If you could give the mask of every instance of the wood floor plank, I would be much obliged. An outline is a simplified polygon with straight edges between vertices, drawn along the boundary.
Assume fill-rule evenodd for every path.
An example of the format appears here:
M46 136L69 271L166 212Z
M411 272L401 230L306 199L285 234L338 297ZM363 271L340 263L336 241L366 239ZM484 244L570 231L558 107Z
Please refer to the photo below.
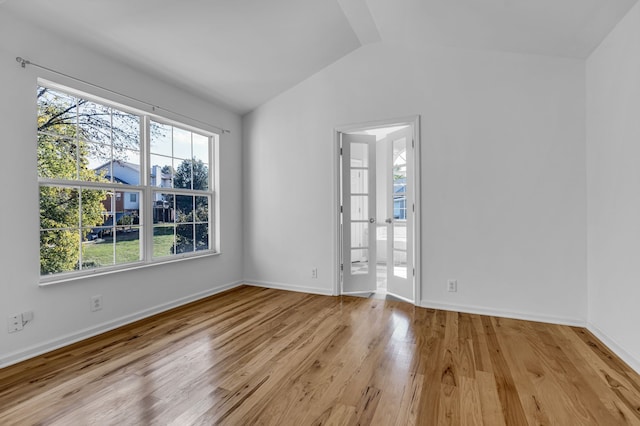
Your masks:
M483 424L487 426L505 426L505 419L499 395L498 396L497 384L495 380L495 376L491 373L483 371L476 371L476 381L477 381L480 399L480 409L482 416Z
M243 286L152 317L0 370L0 425L90 425L208 425L217 424L240 425L485 425L489 426L549 424L594 425L640 425L640 376L585 329L414 307L403 302L349 297L330 297Z
M500 320L488 317L483 317L482 322L485 328L485 333L488 345L495 378L505 420L508 425L528 424L511 371L511 367L504 358L503 350L498 341L496 329L500 327Z
M620 424L627 424L640 425L640 405L638 401L640 393L635 392L638 382L637 375L626 368L617 368L622 361L612 360L612 354L603 355L606 349L592 337L585 339L581 331L562 329L561 333L577 348L584 362L575 362L576 368L582 371L586 368L592 371L582 373L582 377L590 377L589 384L597 393L602 404ZM622 388L628 396L621 395ZM591 375L595 375L596 379Z
M460 425L465 426L479 426L483 425L483 419L481 409L480 394L477 382L475 378L471 378L461 375L459 388L460 390Z

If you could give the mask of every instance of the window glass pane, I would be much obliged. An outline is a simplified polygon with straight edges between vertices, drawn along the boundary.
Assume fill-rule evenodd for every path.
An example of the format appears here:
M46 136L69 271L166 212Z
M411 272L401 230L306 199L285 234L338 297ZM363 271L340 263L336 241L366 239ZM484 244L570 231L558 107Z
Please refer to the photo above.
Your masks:
M77 188L48 186L40 186L40 229L67 228L79 228L79 193Z
M362 196L351 196L351 220L369 220L368 207L368 198L367 194Z
M402 168L406 168L406 138L403 137L393 141L393 163L394 167Z
M108 107L85 100L81 99L78 102L78 138L87 141L106 143L111 143L111 111Z
M176 243L174 253L178 254L183 253L194 252L194 225L190 224L184 224L176 226Z
M140 227L135 226L116 227L115 250L115 263L119 264L135 262L141 260L141 256L142 252L141 248L140 231Z
M364 194L368 193L368 170L357 169L355 170L351 170L351 194Z
M369 222L351 223L351 224L351 247L354 248L364 247L368 247L369 235Z
M129 149L140 150L140 117L132 114L113 109L112 112L112 137L114 145Z
M393 244L394 249L406 250L407 244L406 223L400 222L393 222L393 239L394 237Z
M208 164L198 160L193 162L193 190L209 190L209 166Z
M173 157L180 159L192 159L191 144L191 132L181 129L173 127Z
M196 224L195 227L196 233L195 237L196 245L196 251L206 250L210 249L209 248L209 238L208 231L209 233L209 228L208 224Z
M407 216L406 205L406 196L402 195L404 196L397 197L399 196L394 196L393 201L393 205L394 219L405 220Z
M393 272L395 276L402 278L407 278L407 253L404 251L397 251L393 250L393 266L394 264Z
M369 268L368 249L355 249L351 251L351 275L364 274L368 274Z
M208 137L193 133L193 149L192 158L196 160L200 160L204 162L204 163L208 163L210 158L209 153L209 139Z
M114 154L113 171L114 181L130 185L139 185L141 181L140 178L140 152L128 150L114 150Z
M68 179L72 180L77 178L77 143L73 141L40 134L38 137L38 176L45 178Z
M154 193L154 198L152 202L153 214L153 223L174 223L174 197L172 194L160 193Z
M116 191L113 189L109 189L111 190L107 190L104 200L102 202L102 206L103 226L113 226L113 217L115 210L115 200L114 196Z
M368 167L368 145L363 143L351 143L350 145L351 157L350 162L352 167Z
M195 222L209 222L209 198L202 196L196 196L195 199L195 206L196 210L195 215Z
M173 253L175 236L174 237L175 230L175 226L155 226L153 232L153 257L163 257L172 255Z
M192 171L192 160L174 160L175 171L174 180L174 187L176 188L193 189L191 188L193 178Z
M114 264L114 253L112 233L111 232L112 228L97 227L95 228L84 228L82 234L83 238L82 249L82 269L86 269L112 265Z
M138 191L133 191L131 192L125 192L122 198L122 208L123 216L118 222L119 225L139 225L140 221L139 212L139 202L141 195Z
M150 184L152 187L171 188L172 185L171 181L173 174L172 158L155 155L151 155L151 163Z
M150 152L153 154L158 154L170 157L173 155L172 146L172 126L162 124L152 121L150 124Z
M176 218L176 222L193 222L193 207L194 197L185 195L176 195L176 211L177 213Z
M37 128L38 132L52 133L71 138L76 137L76 123L77 119L76 98L47 88L39 87L37 101L38 107Z
M81 192L81 206L82 215L81 219L83 227L94 227L103 225L104 220L105 218L103 214L105 207L105 203L108 199L108 191L106 190L83 189Z
M68 272L78 269L80 241L79 229L75 229L69 229L41 231L40 236L40 264L41 274L45 275L63 272Z
M398 170L394 169L393 180L394 194L401 194L406 193L406 170Z
M111 181L113 175L112 166L112 149L111 145L85 142L81 146L81 164L84 169L90 171L95 175L95 180L91 174L84 173L83 180Z

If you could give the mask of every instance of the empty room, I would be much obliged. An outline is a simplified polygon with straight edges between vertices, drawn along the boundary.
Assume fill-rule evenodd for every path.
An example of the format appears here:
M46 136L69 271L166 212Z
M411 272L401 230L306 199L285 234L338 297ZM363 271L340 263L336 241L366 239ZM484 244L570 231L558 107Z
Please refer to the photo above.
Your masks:
M0 217L0 313L5 326L0 332L0 425L554 425L640 425L640 15L638 0L88 0L0 0L0 114L3 196Z

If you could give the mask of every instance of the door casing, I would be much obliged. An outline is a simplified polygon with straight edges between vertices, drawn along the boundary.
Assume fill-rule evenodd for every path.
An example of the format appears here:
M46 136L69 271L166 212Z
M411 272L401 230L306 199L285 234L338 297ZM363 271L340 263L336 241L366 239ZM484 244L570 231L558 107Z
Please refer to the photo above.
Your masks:
M420 305L422 300L421 287L421 200L421 196L420 141L420 115L381 120L338 126L334 129L334 160L333 164L334 212L333 220L334 236L334 274L333 295L340 295L342 279L341 263L342 263L341 225L340 199L342 183L340 177L341 166L340 149L340 134L363 130L401 125L411 125L413 129L414 153L413 157L414 217L413 240L414 266L415 270L413 282L414 288L414 305Z

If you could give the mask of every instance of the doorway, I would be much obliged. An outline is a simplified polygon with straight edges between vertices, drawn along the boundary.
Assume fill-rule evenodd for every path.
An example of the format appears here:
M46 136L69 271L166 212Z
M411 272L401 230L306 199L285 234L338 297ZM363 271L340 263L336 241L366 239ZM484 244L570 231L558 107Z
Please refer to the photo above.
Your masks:
M339 162L339 218L338 222L339 246L339 293L384 298L388 295L415 304L419 299L419 269L415 259L419 257L417 239L419 227L417 210L419 189L418 168L418 116L410 119L351 126L336 130Z

